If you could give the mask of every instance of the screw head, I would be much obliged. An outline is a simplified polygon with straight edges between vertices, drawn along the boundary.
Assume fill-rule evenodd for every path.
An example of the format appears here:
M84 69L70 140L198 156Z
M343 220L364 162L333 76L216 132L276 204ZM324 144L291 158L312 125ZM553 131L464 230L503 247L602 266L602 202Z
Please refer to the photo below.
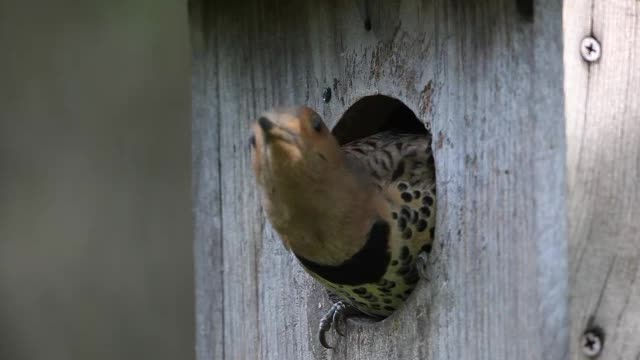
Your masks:
M332 95L332 92L330 87L326 87L328 88L325 88L322 94L322 99L325 103L329 103L331 99Z
M603 348L603 338L601 332L597 329L592 329L584 332L581 338L581 348L584 355L591 358L595 357L600 354Z
M588 62L592 62L596 61L600 58L601 54L601 46L597 39L593 37L589 36L583 39L581 43L580 50L582 56L584 60Z

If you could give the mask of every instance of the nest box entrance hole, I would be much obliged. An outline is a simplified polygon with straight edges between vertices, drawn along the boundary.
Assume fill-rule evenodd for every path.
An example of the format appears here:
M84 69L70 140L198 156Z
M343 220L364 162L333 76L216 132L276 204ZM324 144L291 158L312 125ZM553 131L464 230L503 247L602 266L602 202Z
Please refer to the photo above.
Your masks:
M392 131L405 134L423 134L426 138L431 139L431 132L426 128L424 123L418 118L412 110L401 101L392 97L383 95L372 95L361 98L348 108L332 130L333 134L341 145L342 145L386 131ZM380 320L376 320L354 317L349 319L358 323L368 323L377 322ZM404 300L403 308L411 297ZM402 307L394 311L394 314L402 309Z
M362 98L349 107L333 129L332 132L341 145L385 131L394 131L404 133L413 133L424 134L426 137L429 133L422 122L416 116L413 111L400 100L384 95L370 95Z

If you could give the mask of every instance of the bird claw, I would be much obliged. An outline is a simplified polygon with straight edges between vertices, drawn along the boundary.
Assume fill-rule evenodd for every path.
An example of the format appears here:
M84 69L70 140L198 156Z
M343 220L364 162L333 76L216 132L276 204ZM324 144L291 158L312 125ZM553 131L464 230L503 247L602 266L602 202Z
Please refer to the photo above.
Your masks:
M426 252L422 251L417 255L416 262L416 267L419 274L422 279L428 280L426 273L427 273L427 266L428 256Z
M344 313L346 309L345 302L339 301L334 303L327 313L321 318L318 332L320 344L327 349L333 349L328 344L326 340L326 333L333 327L338 335L344 336L344 332L340 328L340 323L346 323L346 318Z
M345 308L344 304L340 303L338 303L339 306L335 311L332 318L332 323L335 330L337 334L343 337L346 336L341 328L341 324L346 326L345 321L346 323L344 312Z
M326 332L331 328L331 324L328 322L324 322L325 319L324 316L322 320L321 318L319 333L319 341L322 346L327 349L332 349L332 347L327 344L326 339Z

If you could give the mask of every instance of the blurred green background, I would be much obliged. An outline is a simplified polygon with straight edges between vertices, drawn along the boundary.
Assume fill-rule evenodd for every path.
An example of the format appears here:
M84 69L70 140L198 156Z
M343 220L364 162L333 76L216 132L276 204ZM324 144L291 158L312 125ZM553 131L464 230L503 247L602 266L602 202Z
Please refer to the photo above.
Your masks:
M190 58L186 1L59 1L0 0L0 359L192 359L194 346L192 244L190 186Z

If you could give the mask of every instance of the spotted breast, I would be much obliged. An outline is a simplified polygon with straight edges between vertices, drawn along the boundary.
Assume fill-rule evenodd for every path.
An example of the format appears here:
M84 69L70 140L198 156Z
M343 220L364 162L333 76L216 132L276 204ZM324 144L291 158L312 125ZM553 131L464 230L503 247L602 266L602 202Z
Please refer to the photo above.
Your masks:
M385 132L344 145L343 148L354 168L368 172L380 193L386 198L387 208L373 226L363 250L356 254L355 258L361 257L366 260L345 262L346 266L324 268L301 258L303 265L309 269L311 274L337 295L362 312L377 317L386 317L398 308L412 292L419 279L417 261L418 254L430 252L434 236L436 208L434 160L428 136L416 134L401 134L390 132ZM354 276L362 271L371 276Z

